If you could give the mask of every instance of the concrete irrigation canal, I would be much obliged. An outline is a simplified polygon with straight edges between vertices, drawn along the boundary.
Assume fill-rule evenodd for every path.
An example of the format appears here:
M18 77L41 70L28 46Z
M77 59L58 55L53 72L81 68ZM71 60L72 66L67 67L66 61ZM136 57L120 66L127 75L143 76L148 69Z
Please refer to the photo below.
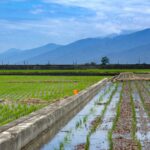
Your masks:
M14 126L5 127L5 128L0 135L0 150L7 150L11 149L20 150L18 149L27 150L96 150L139 150L137 149L149 150L150 144L150 79L150 75L138 75L130 73L123 73L111 80L105 79L83 91L77 95L53 104L43 109L32 114L28 118L24 118L19 123Z

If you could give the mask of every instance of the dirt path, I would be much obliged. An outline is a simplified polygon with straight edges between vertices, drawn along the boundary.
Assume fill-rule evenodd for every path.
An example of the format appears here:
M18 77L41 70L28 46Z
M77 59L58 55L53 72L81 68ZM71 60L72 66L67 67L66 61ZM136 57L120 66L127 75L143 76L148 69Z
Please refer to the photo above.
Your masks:
M129 85L126 81L124 88L122 96L122 101L120 111L120 116L118 120L114 131L113 132L113 149L116 150L136 150L138 149L138 145L135 141L132 136L132 110L130 96L130 92Z

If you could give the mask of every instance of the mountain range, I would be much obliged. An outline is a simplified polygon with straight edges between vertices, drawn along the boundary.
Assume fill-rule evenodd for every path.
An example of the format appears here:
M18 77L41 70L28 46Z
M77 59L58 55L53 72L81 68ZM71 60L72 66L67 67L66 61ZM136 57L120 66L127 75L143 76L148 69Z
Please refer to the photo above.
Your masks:
M0 54L0 63L9 64L64 64L72 64L74 63L81 64L93 62L100 63L100 61L101 57L106 56L110 59L110 63L130 64L143 63L150 63L150 29L144 29L146 30L137 31L132 33L119 35L117 36L111 36L103 38L90 38L79 40L69 44L65 45L52 44L52 43L36 48L27 50L11 49L8 50Z

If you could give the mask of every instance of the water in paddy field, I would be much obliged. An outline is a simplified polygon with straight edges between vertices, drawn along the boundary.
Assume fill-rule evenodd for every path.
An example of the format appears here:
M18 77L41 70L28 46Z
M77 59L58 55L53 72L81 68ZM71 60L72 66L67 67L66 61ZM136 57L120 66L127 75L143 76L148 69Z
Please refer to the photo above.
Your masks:
M97 117L101 115L103 110L104 110L105 106L108 102L113 91L115 90L116 84L114 83L109 82L106 86L104 86L94 98L79 112L75 115L71 120L68 115L64 118L63 119L64 121L67 117L70 120L66 125L59 121L54 128L54 132L52 128L44 134L39 141L37 141L36 145L36 149L45 150L61 150L65 149L66 150L77 149L81 147L85 146L87 137L88 133L89 134L92 124ZM109 121L114 115L113 109L115 109L116 105L119 100L119 94L121 89L121 85L120 84L117 88L117 92L116 93L113 97L109 107L108 106L108 111L106 111L104 123L103 122L102 126L103 127L99 126L97 131L91 136L91 149L93 146L92 142L94 143L96 142L97 146L102 146L101 143L97 143L98 139L95 138L100 138L102 134L103 140L106 150L109 146L109 145L107 137L108 131L111 127L113 122ZM35 145L31 145L28 149L35 149ZM97 136L100 132L101 135ZM65 126L62 129L61 126ZM112 115L108 114L112 113ZM59 131L57 134L55 133ZM50 135L54 135L53 137Z

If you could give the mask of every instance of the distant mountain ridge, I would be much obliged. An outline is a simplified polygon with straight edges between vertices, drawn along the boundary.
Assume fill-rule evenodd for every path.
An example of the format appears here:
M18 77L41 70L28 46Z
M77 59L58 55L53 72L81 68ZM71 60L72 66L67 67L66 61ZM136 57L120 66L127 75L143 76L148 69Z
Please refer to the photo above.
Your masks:
M17 64L21 64L26 63L26 60L30 58L32 59L32 58L47 52L49 52L57 48L61 47L61 45L58 45L56 44L51 43L40 47L26 50L10 49L7 51L0 54L0 61L4 62L2 63Z
M7 63L7 62L15 64L21 64L25 63L32 64L45 64L49 63L54 64L71 64L76 63L81 64L90 62L95 61L93 62L99 63L100 62L100 58L104 56L108 56L110 59L110 63L130 63L132 64L137 63L140 61L142 63L150 63L150 29L145 29L145 30L134 32L129 34L125 34L112 37L98 38L90 38L79 40L75 42L65 45L49 44L41 47L23 51L18 50L11 52L11 50L8 51L1 54L0 55L0 61L3 61L3 63Z

